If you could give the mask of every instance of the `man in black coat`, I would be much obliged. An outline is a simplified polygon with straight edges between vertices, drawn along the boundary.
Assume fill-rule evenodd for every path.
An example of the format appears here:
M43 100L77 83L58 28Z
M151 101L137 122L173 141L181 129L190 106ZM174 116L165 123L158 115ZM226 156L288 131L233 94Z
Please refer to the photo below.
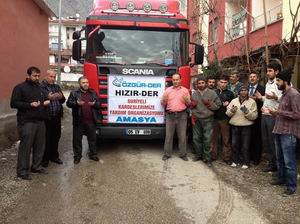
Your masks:
M96 150L96 125L99 121L99 116L100 102L96 92L89 88L89 82L87 78L83 76L79 78L79 88L71 92L66 104L68 107L72 108L73 122L73 144L74 160L74 164L78 164L80 162L82 155L82 138L85 134L87 137L89 148L89 158L95 161L99 161Z
M46 129L46 144L45 151L42 163L42 167L48 167L49 161L58 164L63 164L62 160L59 157L58 146L61 135L61 119L63 115L63 108L62 104L65 102L65 98L63 94L59 85L55 84L56 77L56 73L52 70L48 70L47 73L46 79L42 81L41 86L47 94L50 101L49 111L50 113L50 119L45 121Z
M262 153L262 148L261 129L261 115L262 117L261 109L263 105L263 101L257 97L257 94L264 95L265 93L265 87L259 84L258 85L259 79L259 77L257 72L251 72L248 77L249 91L249 97L250 97L256 101L257 106L258 116L251 128L250 152L250 159L253 161L254 165L258 165L260 161Z
M44 120L48 119L48 107L50 103L45 93L42 89L39 83L40 71L37 67L29 67L27 70L27 80L17 85L13 90L10 103L12 108L17 108L17 122L20 139L20 143L18 151L17 172L17 176L25 180L31 180L29 167L30 165L30 161L31 149L32 151L32 161L31 172L36 173L47 173L45 169L41 165L42 160L45 148L45 125Z

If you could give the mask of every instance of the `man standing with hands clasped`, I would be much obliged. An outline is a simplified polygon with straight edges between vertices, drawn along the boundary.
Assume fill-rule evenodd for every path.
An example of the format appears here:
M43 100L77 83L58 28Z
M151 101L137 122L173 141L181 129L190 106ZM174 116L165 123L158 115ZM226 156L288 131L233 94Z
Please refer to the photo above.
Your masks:
M96 124L98 121L98 117L100 106L99 98L93 90L89 88L89 81L85 76L81 76L78 81L80 88L71 92L69 97L67 101L67 106L72 108L73 124L73 144L74 160L74 164L78 164L80 162L82 155L82 138L85 134L87 137L89 148L89 160L99 161L96 150Z
M46 93L42 89L39 84L40 72L39 68L31 66L27 70L27 77L26 81L19 84L13 89L11 100L11 107L17 109L17 122L20 139L20 143L18 151L17 172L18 177L25 180L31 180L29 172L31 149L32 151L32 158L31 173L38 173L47 174L46 170L41 165L45 148L45 125L44 120L48 119L48 110L47 108L51 102L47 99Z
M173 148L173 139L175 128L177 133L179 144L179 156L183 161L188 161L186 148L187 146L186 139L187 117L187 108L191 103L189 91L185 87L181 86L181 76L178 74L174 74L172 77L173 86L167 88L165 92L161 101L161 104L165 106L166 110L166 132L164 148L164 155L161 160L168 160L171 156Z
M42 163L42 167L48 167L49 161L58 164L63 164L62 160L59 157L58 146L61 135L61 119L63 115L63 108L62 104L65 102L65 98L63 94L59 85L55 84L56 77L56 73L52 70L48 70L47 73L46 79L42 81L42 87L48 95L50 102L50 119L45 121L46 129L46 144L45 151Z
M200 76L197 80L197 91L194 92L192 96L192 103L193 107L192 112L193 134L193 140L194 148L196 152L196 155L193 161L197 161L203 159L203 162L207 163L208 166L211 167L212 163L210 148L212 134L214 121L214 112L221 107L222 103L214 90L207 88L207 80L204 76Z
M229 122L232 126L232 138L233 160L232 167L237 167L238 163L242 165L242 169L248 169L250 164L249 149L250 143L251 129L251 125L253 125L254 121L257 117L257 107L256 103L253 99L249 98L248 90L248 86L242 85L238 92L238 97L232 100L227 107L226 113L230 118Z
M296 191L297 185L297 169L296 150L296 146L297 138L300 138L300 95L298 91L291 86L291 80L292 70L290 69L280 71L276 78L276 82L278 89L283 91L283 95L282 95L278 109L269 108L270 113L275 117L275 125L273 131L275 135L275 143L276 155L278 170L277 175L277 179L270 184L274 185L285 185L286 189L283 194L283 196L293 195Z

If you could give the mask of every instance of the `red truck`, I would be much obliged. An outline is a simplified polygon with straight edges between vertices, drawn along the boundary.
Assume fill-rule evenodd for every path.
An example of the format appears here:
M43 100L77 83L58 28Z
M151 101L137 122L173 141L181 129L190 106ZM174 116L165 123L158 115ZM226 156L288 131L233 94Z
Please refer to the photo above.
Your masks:
M95 0L93 10L86 20L86 25L82 31L76 31L73 35L73 59L84 63L84 74L89 79L90 85L99 95L101 102L100 118L97 128L97 133L100 138L124 138L145 139L164 138L165 132L165 110L160 103L161 98L165 88L171 85L171 76L175 73L179 73L182 77L182 85L190 89L191 60L189 56L189 27L187 19L180 12L180 2L176 0ZM203 60L203 46L195 44L195 55L193 64L201 64ZM82 41L86 41L86 53L82 53ZM80 37L83 30L85 35Z

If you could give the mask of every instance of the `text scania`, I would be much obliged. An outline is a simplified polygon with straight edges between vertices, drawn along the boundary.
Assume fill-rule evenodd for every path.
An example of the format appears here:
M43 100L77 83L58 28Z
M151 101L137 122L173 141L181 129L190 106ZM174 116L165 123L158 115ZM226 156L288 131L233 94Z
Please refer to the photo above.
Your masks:
M122 74L128 75L126 74L135 75L154 75L154 71L151 69L131 69L126 68L122 69Z
M142 88L161 88L162 84L161 86L161 83L148 83L138 82L140 81L136 82L129 82L123 81L122 83L122 87L127 87Z
M119 116L116 121L116 122L125 123L155 123L157 122L155 118L156 117L133 117Z

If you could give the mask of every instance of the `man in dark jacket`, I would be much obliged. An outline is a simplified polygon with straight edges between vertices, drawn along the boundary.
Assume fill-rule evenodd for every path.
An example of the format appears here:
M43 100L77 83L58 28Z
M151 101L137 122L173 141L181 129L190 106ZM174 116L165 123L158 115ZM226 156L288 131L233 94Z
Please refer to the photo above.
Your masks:
M217 110L215 112L215 123L212 135L211 149L212 157L213 159L217 159L218 155L218 142L219 136L221 133L222 141L222 153L223 161L229 165L231 162L232 153L230 141L230 130L229 119L227 115L226 114L226 108L229 104L234 98L234 93L227 89L228 81L228 77L226 76L221 76L218 83L218 89L217 87L216 92L222 103L221 107Z
M49 161L53 162L57 164L63 164L62 160L59 157L58 146L61 135L61 119L63 115L63 108L62 104L65 102L65 98L63 94L59 85L55 84L56 77L56 73L52 70L48 70L47 73L46 79L42 81L41 85L44 90L47 94L50 101L50 119L45 121L46 129L46 144L45 151L42 163L42 167L48 167Z
M32 150L32 161L31 172L36 173L46 173L46 170L41 165L45 147L45 127L44 120L48 118L48 112L47 107L50 103L41 87L39 83L40 71L37 67L29 67L27 70L27 77L26 81L17 85L13 90L11 98L11 107L17 109L17 122L20 139L20 143L18 152L17 171L17 176L25 180L31 180L29 173L30 160L31 148Z
M261 98L257 97L265 94L265 87L259 84L259 77L257 72L251 72L248 77L249 91L249 97L255 100L257 106L258 116L251 127L250 149L250 158L253 162L254 165L258 165L260 161L262 153L262 148L261 129L261 120L262 114L261 109L263 105L263 102Z
M78 164L80 162L82 155L82 140L83 134L87 136L89 147L89 158L95 161L99 161L96 150L96 123L99 122L98 116L100 107L99 99L95 92L91 89L89 89L89 82L87 78L83 76L79 78L79 82L80 88L71 92L69 97L67 101L67 106L72 108L73 122L73 144L74 160L74 164Z

